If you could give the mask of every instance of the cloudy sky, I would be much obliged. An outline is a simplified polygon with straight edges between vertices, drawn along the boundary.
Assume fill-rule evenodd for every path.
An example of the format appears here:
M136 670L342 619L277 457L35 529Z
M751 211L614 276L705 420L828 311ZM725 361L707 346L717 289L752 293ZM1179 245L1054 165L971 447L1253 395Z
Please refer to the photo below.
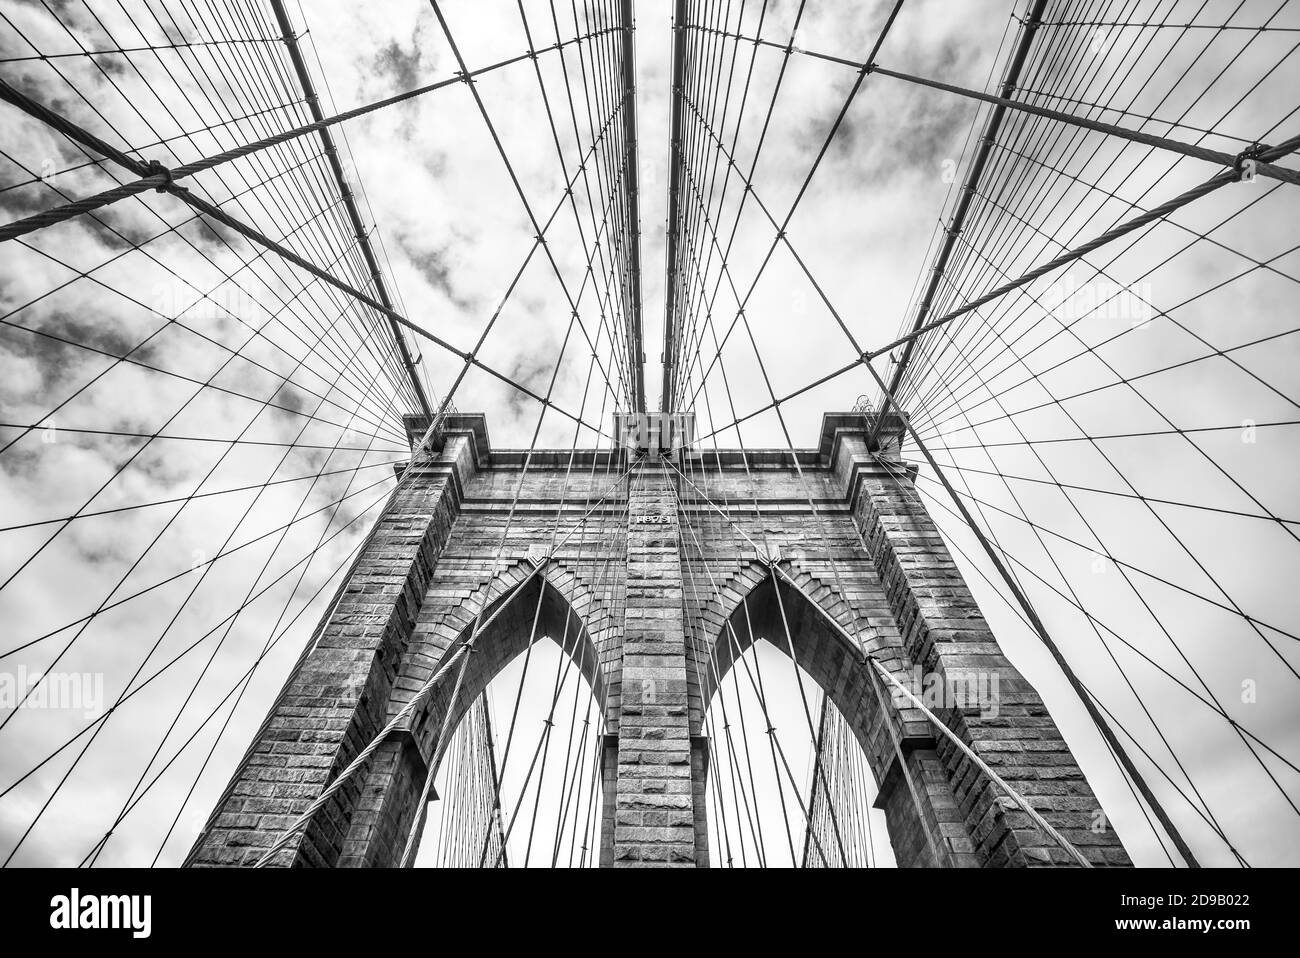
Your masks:
M186 851L388 488L405 447L399 419L414 403L376 316L227 231L203 226L182 202L152 192L5 245L0 287L0 671L102 673L107 704L136 688L122 708L40 764L94 720L73 709L0 714L0 854L17 863L78 864L128 806L99 863L175 863ZM993 540L1080 677L1133 740L1120 736L1204 863L1235 862L1216 826L1251 864L1294 863L1300 846L1296 570L1300 565L1297 441L1295 187L1265 180L1230 186L929 338L902 391L922 436ZM732 177L714 228L730 255L702 267L706 307L694 312L702 362L685 377L708 444L785 447L783 423L771 410L726 427L853 360L852 341L874 349L908 327L987 113L974 102L879 75L867 78L766 268L775 231L755 202L784 218L856 78L855 69L800 53L790 57L773 101L783 50L738 44L735 85L754 59L746 112L708 114L754 188L738 217L744 184ZM465 352L493 321L478 360L602 429L625 398L610 331L622 315L605 279L613 237L586 268L604 191L563 193L616 102L571 48L505 67L475 79L502 149L460 82L344 124L339 143L403 316ZM0 12L0 77L116 145L174 166L298 125L306 116L268 5L258 2L8 3ZM1052 2L1045 50L1030 61L1037 102L1231 153L1295 135L1297 10L1272 2ZM1089 134L1058 135L1020 119L1009 125L933 315L938 315L1216 174L1220 167ZM327 114L453 77L458 60L428 3L290 5ZM927 466L917 482L1009 655L1042 692L1137 862L1167 861L1089 720ZM368 286L314 137L194 177L194 188L359 288ZM658 403L664 320L672 3L640 0L635 8L647 402ZM996 90L1025 2L906 0L878 57L889 68L979 90ZM8 106L0 107L0 217L6 222L132 179ZM725 32L787 44L798 17L797 47L860 63L894 4L735 0L698 13ZM602 28L601 11L567 3L445 2L446 24L470 70L534 48ZM597 437L475 367L454 392L459 409L485 412L496 447L568 447ZM821 416L877 391L861 367L781 406L794 445L814 445ZM430 393L445 396L464 364L446 349L409 336ZM540 249L536 229L558 211ZM808 743L789 743L800 768Z

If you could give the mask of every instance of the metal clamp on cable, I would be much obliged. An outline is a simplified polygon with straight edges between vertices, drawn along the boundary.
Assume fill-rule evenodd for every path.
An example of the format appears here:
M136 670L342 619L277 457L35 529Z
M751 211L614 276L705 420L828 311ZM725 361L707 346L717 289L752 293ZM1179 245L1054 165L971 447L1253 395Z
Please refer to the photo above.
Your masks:
M1255 182L1257 175L1257 163L1259 155L1268 149L1267 145L1257 143L1237 155L1234 165L1237 175L1237 182Z
M146 170L149 176L163 176L164 182L157 187L156 191L160 193L165 192L172 186L173 182L172 172L159 161L153 158L146 163Z

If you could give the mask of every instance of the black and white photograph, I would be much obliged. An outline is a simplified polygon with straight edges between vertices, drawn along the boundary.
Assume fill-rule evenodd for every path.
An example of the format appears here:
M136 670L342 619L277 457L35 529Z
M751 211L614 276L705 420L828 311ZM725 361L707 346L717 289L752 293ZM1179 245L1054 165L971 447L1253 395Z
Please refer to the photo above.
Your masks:
M263 911L268 945L405 944L455 920L526 937L595 897L599 922L662 933L682 919L794 928L816 915L1049 929L1062 939L1234 950L1289 926L1284 891L1300 861L1300 1L1265 0L0 0L0 922L54 944L234 944L245 933L231 918ZM565 869L544 881L405 875L403 869ZM628 869L779 869L752 886ZM702 898L752 890L766 903L727 918ZM855 876L787 875L793 869L854 869Z

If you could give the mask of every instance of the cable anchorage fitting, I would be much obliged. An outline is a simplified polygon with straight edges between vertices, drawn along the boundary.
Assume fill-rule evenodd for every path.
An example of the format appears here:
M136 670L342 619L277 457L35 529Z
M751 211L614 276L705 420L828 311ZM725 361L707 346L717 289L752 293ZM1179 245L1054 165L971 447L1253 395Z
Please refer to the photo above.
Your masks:
M1257 165L1259 156L1269 148L1264 144L1256 143L1237 155L1234 164L1234 168L1237 173L1237 181L1252 183L1257 180Z
M146 163L145 167L147 175L151 177L156 176L162 176L165 181L156 188L156 192L162 193L168 191L173 184L173 176L171 170L164 166L161 162L156 159L151 159Z

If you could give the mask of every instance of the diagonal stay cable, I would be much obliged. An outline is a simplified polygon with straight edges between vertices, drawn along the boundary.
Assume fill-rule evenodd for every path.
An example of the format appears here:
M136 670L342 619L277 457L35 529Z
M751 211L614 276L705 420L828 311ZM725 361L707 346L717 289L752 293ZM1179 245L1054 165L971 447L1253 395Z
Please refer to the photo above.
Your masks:
M542 397L526 386L445 340L414 323L368 294L362 292L274 240L208 202L184 191L176 194L190 205L252 241L271 250L287 261L389 318L463 360L470 363L538 402L542 403L565 417L581 423L600 435L606 435L601 429L579 419L574 414ZM83 132L88 139L86 143L97 142L92 134ZM0 241L6 238L4 228L0 228ZM3 81L0 81L0 95L4 94ZM132 165L139 163L122 155ZM110 152L118 152L104 144Z
M861 366L870 367L870 361L887 354L896 348L948 323L1087 255L1094 250L1112 241L1158 221L1192 202L1240 179L1240 174L1232 172L1220 174L1152 209L1117 226L1002 285L878 348L866 351L849 363L834 370L778 400L780 404L840 377ZM1300 135L1266 150L1263 155L1278 157L1290 154L1300 148ZM776 403L769 403L745 415L739 422L775 408ZM733 422L721 429L730 428L738 423Z
M165 171L159 171L121 151L36 102L0 78L0 98L42 120L62 133L126 167L141 177L138 181L0 227L0 242L111 204L132 195L160 189L176 193L184 192L183 188L175 186L175 181L378 110L465 81L465 75L458 75L448 78L241 146L224 152ZM471 79L529 59L534 52L541 53L594 39L595 34L572 38L536 51L530 51L469 72Z

